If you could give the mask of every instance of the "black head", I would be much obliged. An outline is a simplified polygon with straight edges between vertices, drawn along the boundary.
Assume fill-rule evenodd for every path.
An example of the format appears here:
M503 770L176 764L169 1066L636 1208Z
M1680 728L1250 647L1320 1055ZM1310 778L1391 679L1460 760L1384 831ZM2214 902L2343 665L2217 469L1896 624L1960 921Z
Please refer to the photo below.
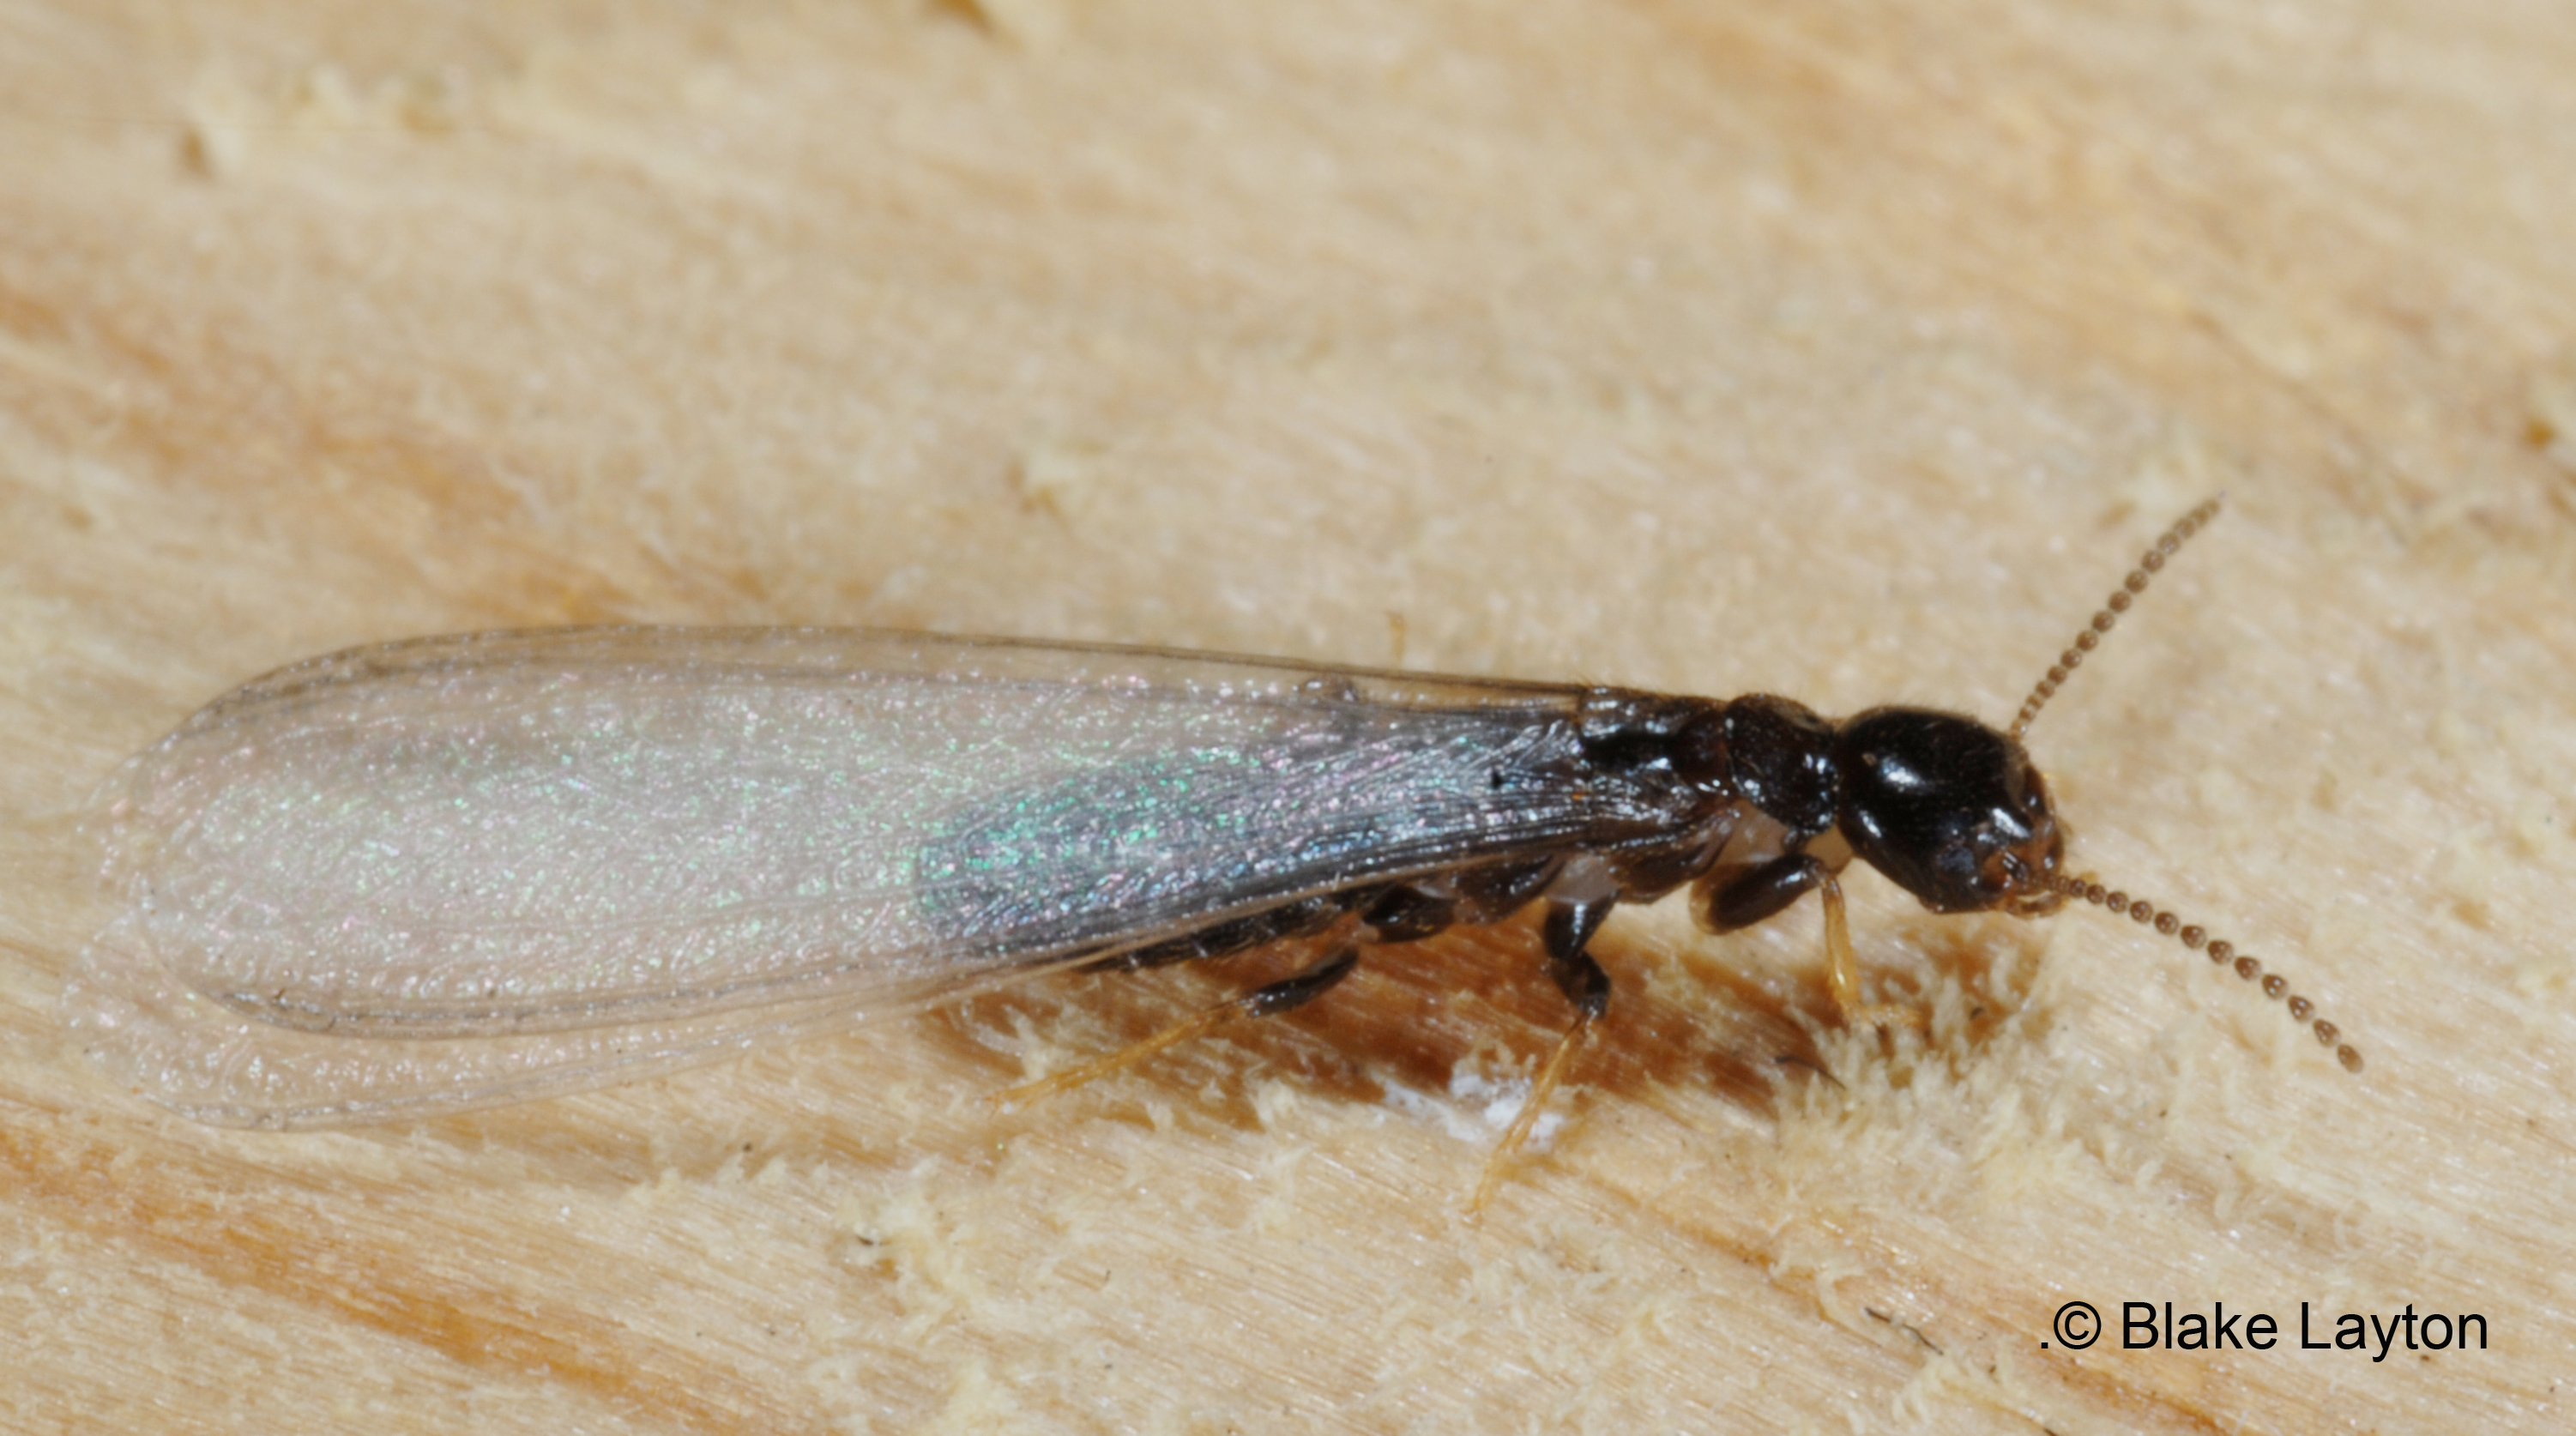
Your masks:
M2031 917L2055 910L2064 898L2046 883L2060 865L2064 841L2043 781L2019 741L1973 718L1931 710L1884 706L1843 721L1836 737L1836 767L1842 776L1837 823L1856 854L1940 913L1998 910Z

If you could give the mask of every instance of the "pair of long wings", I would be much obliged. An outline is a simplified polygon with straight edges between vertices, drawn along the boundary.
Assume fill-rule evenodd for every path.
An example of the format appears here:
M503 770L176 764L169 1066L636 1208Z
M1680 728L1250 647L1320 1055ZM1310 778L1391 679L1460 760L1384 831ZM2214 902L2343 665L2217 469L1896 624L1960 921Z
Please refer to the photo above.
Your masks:
M1347 670L1202 655L841 630L579 629L439 638L353 650L284 669L213 703L126 767L109 791L110 873L126 904L82 957L65 999L88 1047L144 1094L210 1123L287 1126L374 1121L523 1100L692 1064L777 1037L890 1012L1183 932L1297 897L1646 830L1656 819L1575 773L1581 689Z

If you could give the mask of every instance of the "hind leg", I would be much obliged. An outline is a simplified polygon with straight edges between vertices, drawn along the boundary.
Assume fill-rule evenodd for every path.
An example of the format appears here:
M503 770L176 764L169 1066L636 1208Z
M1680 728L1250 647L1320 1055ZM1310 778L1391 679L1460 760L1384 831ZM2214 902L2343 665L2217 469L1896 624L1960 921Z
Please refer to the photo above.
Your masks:
M1358 966L1360 939L1355 932L1344 931L1329 937L1323 957L1293 975L1203 1010L1170 1027L1098 1059L1036 1081L1006 1089L986 1099L997 1106L1015 1106L1068 1091L1135 1064L1167 1048L1236 1021L1278 1016L1315 1000L1347 977Z

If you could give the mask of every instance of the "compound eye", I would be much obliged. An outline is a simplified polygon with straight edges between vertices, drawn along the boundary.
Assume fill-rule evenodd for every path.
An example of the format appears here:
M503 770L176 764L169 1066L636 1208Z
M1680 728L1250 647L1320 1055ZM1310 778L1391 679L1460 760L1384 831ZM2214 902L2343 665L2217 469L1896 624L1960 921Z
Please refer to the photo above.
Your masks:
M2029 867L2013 849L1995 844L1989 828L1980 834L1980 846L1986 850L1978 865L1978 885L1988 894L1998 896L2016 890L2028 879Z
M2022 774L2023 788L2020 807L2035 828L2050 815L2051 805L2045 782L2035 768L2025 767Z

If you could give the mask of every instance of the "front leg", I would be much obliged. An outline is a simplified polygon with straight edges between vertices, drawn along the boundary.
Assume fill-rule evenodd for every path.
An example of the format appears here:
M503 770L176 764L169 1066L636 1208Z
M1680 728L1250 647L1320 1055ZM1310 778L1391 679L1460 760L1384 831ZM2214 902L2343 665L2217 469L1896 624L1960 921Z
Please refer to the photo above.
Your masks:
M1705 926L1713 932L1725 933L1753 926L1783 911L1808 891L1831 881L1830 869L1815 855L1801 851L1788 853L1732 875L1708 889L1706 908L1700 916Z
M1861 999L1859 967L1849 934L1845 900L1834 871L1812 853L1798 852L1782 855L1710 889L1701 919L1711 930L1722 933L1747 927L1780 913L1810 889L1821 889L1824 909L1824 936L1828 959L1829 992L1845 1025L1903 1025L1922 1028L1927 1022L1921 1010L1897 1004L1865 1004Z
M1923 1029L1929 1022L1923 1010L1903 1004L1863 1004L1861 998L1859 967L1849 934L1844 898L1838 880L1829 871L1820 878L1824 911L1824 935L1828 953L1830 993L1845 1025L1882 1026L1892 1024Z

